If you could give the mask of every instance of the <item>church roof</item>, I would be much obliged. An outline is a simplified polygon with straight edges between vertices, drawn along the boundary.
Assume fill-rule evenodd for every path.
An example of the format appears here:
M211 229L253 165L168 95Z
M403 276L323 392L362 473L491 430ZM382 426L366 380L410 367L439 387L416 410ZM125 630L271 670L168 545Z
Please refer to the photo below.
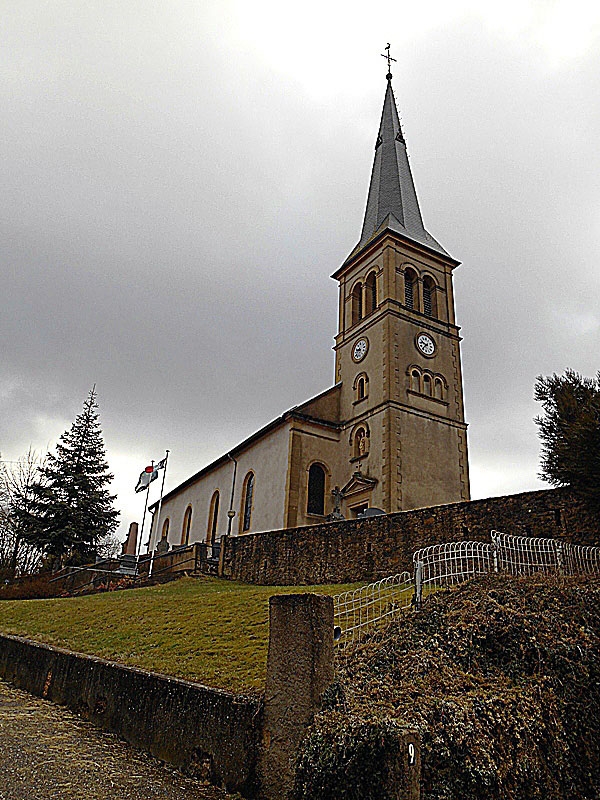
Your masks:
M297 419L334 429L340 428L339 411L341 384L338 383L298 406L295 406L248 437L228 452L201 469L169 491L163 495L163 503L196 482L215 469L227 462L257 441L263 438L283 424L293 419ZM159 506L159 500L148 506L151 513Z
M395 232L444 256L449 255L424 227L407 153L406 145L399 119L391 83L391 75L388 75L387 86L380 125L375 147L375 154L364 219L360 240L345 262L350 260L380 234L387 230Z

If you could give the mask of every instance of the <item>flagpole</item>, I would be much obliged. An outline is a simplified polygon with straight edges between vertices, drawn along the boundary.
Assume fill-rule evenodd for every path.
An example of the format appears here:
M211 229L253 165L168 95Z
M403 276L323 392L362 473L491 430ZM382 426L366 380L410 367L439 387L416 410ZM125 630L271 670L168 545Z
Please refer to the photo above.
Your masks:
M167 448L165 458L165 463L163 472L163 476L161 485L161 489L158 507L157 512L157 527L160 523L160 516L162 505L163 495L166 476L168 461L168 457L170 452Z
M141 530L139 536L136 548L136 556L139 556L140 548L145 524L145 520L147 511L149 494L149 490L151 481L149 481L147 486L146 493L145 505L144 510ZM152 468L154 464L154 461L151 462Z
M158 507L156 514L156 532L158 532L158 527L160 524L160 516L161 512L164 488L167 470L168 458L170 451L167 449L166 451L162 482L161 485L161 489ZM152 573L153 559L151 558L149 571L149 575L153 574ZM148 553L150 553L150 546L152 534L152 529L150 535L148 546Z

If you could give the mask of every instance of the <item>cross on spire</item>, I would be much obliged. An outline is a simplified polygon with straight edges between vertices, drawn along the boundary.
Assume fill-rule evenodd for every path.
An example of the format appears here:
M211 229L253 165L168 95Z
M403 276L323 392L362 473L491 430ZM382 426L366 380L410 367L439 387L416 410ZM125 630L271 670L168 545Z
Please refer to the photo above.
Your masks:
M385 48L387 52L386 54L381 54L381 56L387 59L388 68L388 72L386 76L387 80L392 80L391 67L391 62L397 62L397 60L390 55L390 47L392 46L388 42Z

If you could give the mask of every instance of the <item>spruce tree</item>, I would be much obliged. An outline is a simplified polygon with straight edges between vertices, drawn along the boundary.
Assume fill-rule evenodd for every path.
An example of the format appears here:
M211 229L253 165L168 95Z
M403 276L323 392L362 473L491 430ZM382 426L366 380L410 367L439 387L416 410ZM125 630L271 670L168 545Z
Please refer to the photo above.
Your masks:
M34 485L35 507L28 516L27 537L38 545L53 562L79 564L93 561L98 544L116 529L119 513L114 507L115 496L109 494L107 486L113 477L109 472L99 421L95 385L84 404L82 412L60 439L55 454L49 453L45 464L39 471L39 479Z
M600 511L600 372L595 378L586 378L571 370L566 370L564 377L554 374L548 377L538 376L535 387L535 399L542 403L544 414L535 420L539 428L542 445L540 477L556 486L568 484L596 512Z

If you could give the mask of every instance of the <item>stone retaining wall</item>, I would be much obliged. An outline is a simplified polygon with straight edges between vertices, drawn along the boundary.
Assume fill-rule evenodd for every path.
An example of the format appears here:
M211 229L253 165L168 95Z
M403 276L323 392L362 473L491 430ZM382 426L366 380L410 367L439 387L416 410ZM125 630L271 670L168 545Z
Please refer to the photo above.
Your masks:
M260 533L222 539L220 573L223 577L256 584L275 585L340 583L377 580L394 573L412 569L412 555L420 547L461 539L489 541L490 531L494 529L513 534L557 538L582 544L598 544L600 540L599 522L588 515L567 489L539 491L433 507L368 518Z
M127 667L98 658L78 654L8 635L0 635L0 677L20 688L70 708L100 727L113 732L136 747L227 789L254 796L255 781L262 703L259 699L208 688L198 684Z

